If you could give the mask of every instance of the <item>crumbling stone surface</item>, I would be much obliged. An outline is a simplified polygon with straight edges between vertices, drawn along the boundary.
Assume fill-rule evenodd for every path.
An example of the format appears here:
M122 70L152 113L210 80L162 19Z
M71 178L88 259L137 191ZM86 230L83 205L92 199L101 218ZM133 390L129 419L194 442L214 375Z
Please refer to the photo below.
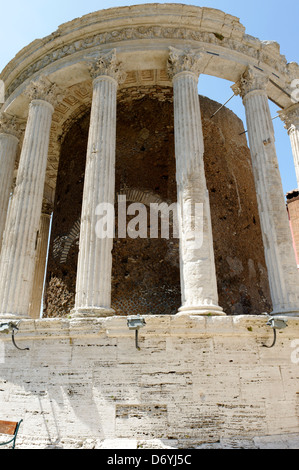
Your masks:
M257 205L249 149L241 120L225 107L211 119L212 114L220 107L219 103L200 96L205 149L204 161L210 199L219 299L219 303L227 314L257 314L270 311L271 305ZM136 93L130 101L128 93L123 93L118 102L116 157L116 202L118 194L127 194L129 200L135 194L134 202L164 201L169 204L176 201L176 188L173 109L170 89ZM88 114L71 127L62 145L52 228L45 299L45 316L67 316L74 305L80 215L81 211L89 120ZM117 204L116 206L116 235L113 252L112 293L112 306L119 315L136 313L145 314L175 314L181 305L178 239L171 236L169 240L145 238L117 238ZM148 235L150 226L148 219Z

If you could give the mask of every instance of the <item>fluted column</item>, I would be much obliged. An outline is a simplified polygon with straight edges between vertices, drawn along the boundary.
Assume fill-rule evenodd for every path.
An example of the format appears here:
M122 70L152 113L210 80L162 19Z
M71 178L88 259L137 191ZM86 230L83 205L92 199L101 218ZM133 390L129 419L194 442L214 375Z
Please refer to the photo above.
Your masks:
M15 164L19 139L19 130L15 119L9 117L3 113L0 116L0 248L1 250L2 239L5 225L11 190L12 188Z
M209 197L206 182L203 157L204 147L199 99L197 88L200 70L201 54L190 51L182 51L171 48L168 64L168 71L173 80L176 171L179 213L178 218L180 226L180 262L182 305L179 310L179 314L204 315L223 315L222 309L218 304L218 296L213 244Z
M292 150L297 181L297 188L299 188L299 103L296 103L287 108L283 110L279 113L281 118L285 122L285 126L288 132L290 139Z
M117 61L115 49L101 57L89 68L93 78L93 92L84 185L79 247L76 287L75 307L72 316L76 318L80 317L107 316L114 314L111 304L111 283L113 236L109 234L103 238L96 230L99 219L99 207L109 206L114 209L115 170L116 122L116 105L118 82L123 79L123 73L120 65Z
M32 287L31 297L29 311L29 317L36 319L40 318L41 310L41 305L43 292L48 246L49 233L52 209L52 205L46 202L44 202L42 206L42 210L36 244L36 251L34 275Z
M52 116L57 98L57 88L45 78L41 78L38 82L32 83L25 93L30 98L29 112L20 159L15 189L11 203L4 232L0 265L0 317L27 317L29 313L29 305L33 282L37 237L41 212L48 152L50 131Z
M259 211L263 240L274 314L299 315L299 279L292 239L288 218L285 199L279 169L275 145L274 130L269 108L268 98L266 90L268 78L249 66L238 83L232 87L235 93L242 96L245 108L249 140Z

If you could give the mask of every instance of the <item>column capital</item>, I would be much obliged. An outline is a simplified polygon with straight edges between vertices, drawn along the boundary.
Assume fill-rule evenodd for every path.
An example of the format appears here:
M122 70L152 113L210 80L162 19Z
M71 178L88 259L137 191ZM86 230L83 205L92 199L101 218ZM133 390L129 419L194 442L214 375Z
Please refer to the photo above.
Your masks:
M231 88L235 94L235 95L239 95L243 98L249 93L253 91L266 91L266 89L269 79L267 75L251 66L247 66L245 71L240 78Z
M62 90L54 83L53 83L45 76L41 76L38 80L32 81L25 91L24 93L31 101L36 100L42 100L47 102L51 104L54 108L63 98Z
M104 54L99 54L97 58L93 62L89 64L89 71L92 78L95 79L101 76L106 76L110 77L114 79L119 83L123 83L126 78L126 74L123 68L122 63L117 60L116 48Z
M168 75L173 78L178 74L182 72L191 72L198 77L202 71L202 59L203 55L201 50L187 49L183 50L172 47L169 48L170 51L167 66Z
M17 122L17 120L14 116L12 117L7 115L7 114L3 112L1 113L0 114L0 134L2 133L11 135L17 138L18 139L20 138L21 130L19 122Z
M299 129L299 103L296 103L278 112L279 115L281 120L285 123L285 127L288 131L289 133L296 128Z
M52 214L54 206L53 203L50 202L46 200L43 200L42 207L41 215L46 215L50 216Z

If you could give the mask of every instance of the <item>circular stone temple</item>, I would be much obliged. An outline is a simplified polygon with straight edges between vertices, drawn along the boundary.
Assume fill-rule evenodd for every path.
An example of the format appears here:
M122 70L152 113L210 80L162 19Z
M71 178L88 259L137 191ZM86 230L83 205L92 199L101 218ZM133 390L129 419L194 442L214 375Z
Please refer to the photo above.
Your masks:
M18 53L0 74L5 93L0 115L0 202L1 206L0 229L1 248L0 269L0 317L39 318L44 284L44 316L69 316L83 318L140 313L149 314L210 315L271 313L295 316L299 314L298 270L277 159L268 99L281 108L280 114L290 135L296 172L299 181L299 108L295 84L299 77L299 64L287 62L276 42L261 41L247 34L237 18L218 10L177 4L146 4L100 11L64 24L48 37L35 41ZM230 81L233 92L242 98L246 113L249 149L241 121L225 107L215 115L221 105L199 95L198 80L201 73ZM171 233L161 233L166 225ZM48 250L50 224L52 228Z

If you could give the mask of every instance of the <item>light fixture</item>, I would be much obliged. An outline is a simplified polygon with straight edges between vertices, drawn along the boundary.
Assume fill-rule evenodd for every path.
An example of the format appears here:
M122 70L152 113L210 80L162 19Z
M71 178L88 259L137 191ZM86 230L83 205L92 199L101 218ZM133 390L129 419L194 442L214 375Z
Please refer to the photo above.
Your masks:
M135 316L131 316L127 318L127 325L130 330L135 330L135 341L136 349L140 351L140 347L138 345L138 335L139 329L145 326L146 324L145 319L139 316L141 315L137 315Z
M275 345L276 341L276 329L283 329L287 327L287 320L284 319L279 317L270 317L270 318L266 324L272 328L273 330L274 337L273 342L270 346L263 344L264 347L271 348Z
M20 321L15 322L13 321L7 321L9 322L1 323L0 324L0 332L9 333L11 332L12 338L12 342L13 344L17 349L22 351L29 350L29 348L25 348L23 349L17 346L14 339L15 331L19 331L19 327Z

